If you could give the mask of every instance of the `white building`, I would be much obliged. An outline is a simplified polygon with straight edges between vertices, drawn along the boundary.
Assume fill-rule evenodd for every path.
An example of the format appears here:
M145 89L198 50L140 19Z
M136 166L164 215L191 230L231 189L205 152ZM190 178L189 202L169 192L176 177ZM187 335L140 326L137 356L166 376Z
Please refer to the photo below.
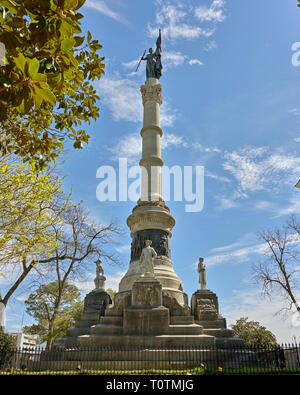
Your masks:
M36 346L38 338L38 335L33 335L27 334L20 332L16 333L8 333L9 335L14 337L16 340L16 347L19 348L32 348Z

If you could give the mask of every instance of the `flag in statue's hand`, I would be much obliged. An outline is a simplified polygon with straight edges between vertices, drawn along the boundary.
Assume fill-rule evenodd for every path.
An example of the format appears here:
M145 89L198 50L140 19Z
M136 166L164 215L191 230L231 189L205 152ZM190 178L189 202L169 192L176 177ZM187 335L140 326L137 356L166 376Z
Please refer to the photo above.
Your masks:
M159 35L156 41L156 47L160 49L161 51L161 46L162 42L161 37L161 29L159 29Z

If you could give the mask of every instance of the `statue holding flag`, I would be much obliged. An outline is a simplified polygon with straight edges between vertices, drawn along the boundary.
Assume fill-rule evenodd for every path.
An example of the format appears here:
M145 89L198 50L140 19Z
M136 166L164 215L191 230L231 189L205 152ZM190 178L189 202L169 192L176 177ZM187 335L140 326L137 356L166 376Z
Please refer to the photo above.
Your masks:
M141 58L140 62L143 60L147 61L146 68L146 78L155 78L159 79L161 77L162 73L162 69L163 67L161 61L161 29L159 29L159 35L156 41L156 49L154 53L152 48L149 48L149 53L144 57L145 51ZM138 68L140 63L139 63L137 68L136 72Z

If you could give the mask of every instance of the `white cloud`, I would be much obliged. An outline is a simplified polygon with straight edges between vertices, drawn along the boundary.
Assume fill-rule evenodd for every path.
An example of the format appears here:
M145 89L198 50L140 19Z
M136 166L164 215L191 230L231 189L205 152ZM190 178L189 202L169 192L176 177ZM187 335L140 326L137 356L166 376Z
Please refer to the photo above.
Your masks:
M172 127L174 124L178 116L178 111L171 106L165 99L162 105L161 104L160 115L160 122L162 127Z
M115 121L128 121L136 123L141 123L143 118L143 111L142 100L140 90L140 85L135 81L126 78L122 78L119 76L110 77L106 77L97 83L97 87L103 101L103 104L109 108ZM161 107L161 116L160 120L162 126L167 127L173 125L177 116L177 111L171 107L171 106L165 99Z
M191 18L192 14L188 6L183 3L179 3L175 5L168 2L157 1L157 9L155 24L153 25L148 24L148 34L152 37L156 37L158 32L158 28L161 28L162 32L162 37L167 40L174 40L181 39L192 40L201 37L210 37L214 32L214 27L209 27L203 28L198 25L198 21Z
M117 272L112 274L108 273L105 272L104 274L106 278L105 287L106 289L110 288L114 290L118 291L118 286L120 281L125 274L127 272L119 271ZM89 292L96 288L93 280L87 281L74 281L73 283L78 289L84 293L85 293ZM88 277L92 279L95 277L95 273L88 273Z
M113 118L117 121L127 120L133 122L141 122L143 113L142 102L138 84L128 79L123 79L120 77L106 77L99 81L98 86L103 102L103 104L109 108L112 114Z
M129 163L137 162L141 156L142 152L142 140L138 132L133 134L125 135L115 146L106 148L113 154L112 160L117 160L120 158L127 158ZM162 150L172 147L177 146L181 146L185 147L185 142L183 138L179 136L172 134L164 133L164 134L161 140L161 146Z
M272 202L264 200L253 201L253 207L258 210L273 210L274 208L274 206Z
M204 63L198 59L190 59L188 63L190 64L188 65L202 65L200 66L204 65Z
M293 318L293 311L284 316L275 314L283 307L283 303L280 298L275 296L271 299L263 298L258 287L247 289L245 290L233 290L233 297L221 300L221 314L226 318L228 327L235 323L238 318L247 317L249 321L257 321L276 336L278 343L290 343L294 342L293 336L298 335L297 339L299 342L299 326L297 327Z
M125 23L125 20L121 15L114 11L109 8L104 1L100 0L87 0L84 5L85 7L90 8L99 12L106 16L107 16L119 22Z
M287 205L273 210L274 212L274 218L292 214L300 214L300 194L297 196L293 196L293 197L289 199L289 204Z
M195 8L195 16L202 22L211 22L215 23L222 22L227 18L224 14L224 10L225 2L222 0L214 0L211 5L210 7L204 6L200 6Z
M253 200L252 205L255 210L266 210L272 213L272 218L278 218L283 216L287 216L291 214L300 214L300 196L299 194L300 192L296 191L294 196L290 197L284 204L279 205L274 203L274 202L263 200L254 201Z
M220 176L209 171L210 170L205 169L205 176L206 176L210 178L215 179L222 182L230 183L231 181L230 179L226 177Z
M285 154L281 152L271 152L267 147L248 147L229 153L225 154L225 161L222 167L234 176L238 184L238 192L245 197L250 192L275 190L281 188L283 184L292 184L300 172L300 157L293 156L292 154Z
M300 142L300 137L296 137L298 138L294 138L294 141L298 143Z
M206 257L205 261L208 266L212 266L229 263L242 263L248 261L254 255L259 255L264 254L265 250L265 243L259 243L257 238L253 233L248 233L239 239L235 242L231 244L214 248L215 249L210 250L210 256Z
M208 266L212 266L229 263L241 263L249 261L252 255L259 255L263 253L265 249L264 244L257 244L235 249L230 251L208 256L205 261Z
M288 112L289 113L295 116L295 117L299 117L300 115L300 109L298 108L291 108L293 109L289 109Z
M124 135L122 139L118 140L117 144L110 147L105 148L112 153L112 160L117 160L120 158L127 158L129 163L137 162L141 156L142 152L142 140L138 132ZM214 147L204 147L199 143L191 141L186 140L185 137L176 135L171 133L163 133L161 140L161 149L164 150L174 147L178 147L191 150L192 149L202 153L211 153L213 154L222 152L218 148ZM208 171L204 171L206 176L224 182L231 182L229 178L217 175L212 173Z
M135 70L140 60L140 58L138 58L131 61L125 62L122 63L122 64L125 68Z
M175 52L165 51L163 54L163 64L166 65L164 68L182 66L185 61L187 57L188 56L184 55L180 52Z
M107 275L106 285L106 289L110 288L114 290L118 291L119 284L121 280L124 276L126 273L127 272L119 271L118 272L112 275Z
M207 52L209 52L217 48L217 44L216 41L213 40L211 41L205 45L204 50Z
M161 141L161 146L162 150L163 150L170 147L171 146L181 146L186 147L186 143L183 138L182 136L177 136L173 134L169 133L165 133L162 138Z
M142 150L142 141L140 136L136 132L136 134L125 135L122 139L120 139L116 145L111 147L107 147L107 150L113 153L112 160L117 160L120 158L126 158L129 163L133 163L141 156Z
M126 245L115 247L117 252L121 254L124 254L130 252L131 246L129 243L128 245Z

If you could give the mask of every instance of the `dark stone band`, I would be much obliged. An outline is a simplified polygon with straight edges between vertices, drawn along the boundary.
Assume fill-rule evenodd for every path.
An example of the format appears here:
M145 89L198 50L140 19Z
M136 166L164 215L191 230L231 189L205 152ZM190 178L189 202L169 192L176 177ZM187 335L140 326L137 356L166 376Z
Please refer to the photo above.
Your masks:
M158 256L165 256L170 258L170 253L169 236L167 232L159 229L149 229L145 230L139 231L134 234L132 239L131 248L131 261L139 258L141 254L143 248L146 246L145 243L146 240L151 240L152 242L151 248L152 246L156 252Z

